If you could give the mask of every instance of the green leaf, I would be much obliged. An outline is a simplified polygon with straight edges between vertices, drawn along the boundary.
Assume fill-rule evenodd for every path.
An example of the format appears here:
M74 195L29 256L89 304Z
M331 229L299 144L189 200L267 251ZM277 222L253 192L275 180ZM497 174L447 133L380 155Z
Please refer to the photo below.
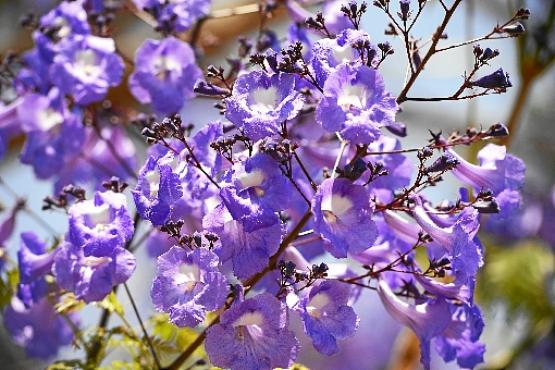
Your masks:
M5 276L0 277L0 309L3 308L10 303L12 297L16 290L17 285L19 281L19 274L17 269L13 269L6 272Z
M109 366L99 368L98 370L142 370L141 365L137 363L133 362L115 361L113 361Z
M83 301L77 299L73 293L67 293L62 296L60 300L55 306L56 312L60 314L68 313L77 311L83 308L85 305Z
M119 301L118 300L116 295L113 291L105 298L99 304L99 306L113 313L115 313L120 316L124 316L124 311L123 307Z
M58 361L53 363L46 368L46 370L70 370L83 369L85 368L83 364L82 364L80 360L61 360L63 361Z
M505 303L509 314L514 316L523 313L527 314L532 321L537 323L544 319L555 319L555 308L549 300L549 278L554 272L554 258L552 253L538 244L531 242L525 242L510 248L488 245L485 264L478 281L477 296L480 301L486 303L501 301Z

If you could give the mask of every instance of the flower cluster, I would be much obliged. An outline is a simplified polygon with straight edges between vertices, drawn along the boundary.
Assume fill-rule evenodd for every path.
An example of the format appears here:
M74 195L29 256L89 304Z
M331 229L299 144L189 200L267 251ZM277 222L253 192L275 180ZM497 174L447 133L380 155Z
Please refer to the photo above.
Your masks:
M105 99L110 88L121 84L125 66L109 33L114 10L100 1L64 1L34 24L35 48L22 56L22 66L12 81L18 97L0 108L0 155L8 138L22 131L26 137L20 161L32 165L38 179L54 179L57 196L46 197L44 210L65 210L69 219L67 232L49 247L31 233L23 233L18 258L19 282L4 315L9 334L33 356L53 356L61 345L84 338L71 332L78 327L74 313L65 310L62 297L70 295L76 305L97 303L106 311L94 337L82 346L86 350L85 368L98 367L108 338L122 334L127 342L138 342L138 362L143 368L180 368L204 341L208 360L213 365L234 370L286 368L293 364L302 350L292 325L299 321L315 350L326 357L340 352L342 340L355 336L365 309L355 304L362 294L374 294L393 318L414 331L420 342L421 365L429 369L432 346L446 362L455 361L461 368L472 368L483 362L485 347L479 340L485 323L473 296L477 275L484 262L485 248L478 236L482 214L489 213L488 225L511 220L519 209L526 165L501 145L489 143L478 152L479 165L463 158L458 147L496 139L508 135L507 127L498 123L485 130L470 129L447 136L433 132L428 143L416 148L404 148L399 138L408 135L407 127L396 118L408 90L436 48L443 30L434 35L431 54L422 60L407 34L427 2L419 1L418 16L411 9L411 1L401 1L391 34L407 36L408 83L398 97L391 93L379 67L393 51L389 43L374 44L360 26L367 4L326 2L323 13L312 14L297 1L267 2L256 7L262 18L257 40L241 39L238 58L229 58L230 69L208 65L206 77L199 66L195 35L210 11L210 0L135 0L124 8L155 24L162 38L145 40L136 52L127 84L130 93L152 114L123 114L132 107L118 107ZM135 238L141 233L156 271L149 290L155 310L167 315L167 321L176 327L203 328L172 363L164 367L126 283L136 269ZM494 52L474 49L476 65L452 100L457 100L466 89L484 89L479 95L502 92L512 86L503 69L475 80L473 75L496 56ZM223 118L195 129L180 113L198 94L215 100ZM124 314L111 300L120 285L124 285L144 335L138 335L124 318L122 326L110 330L105 326L110 313ZM283 4L295 22L285 42L266 26L266 20ZM459 181L460 197L436 203L430 189L446 177ZM148 146L142 167L135 172L135 149L128 135L138 128ZM0 229L0 247L9 239L16 215L25 205L18 205ZM375 6L391 16L389 1L375 1ZM120 127L121 118L135 117L133 126ZM77 183L94 185L92 198ZM497 31L507 33L518 17ZM190 45L182 32L191 29Z

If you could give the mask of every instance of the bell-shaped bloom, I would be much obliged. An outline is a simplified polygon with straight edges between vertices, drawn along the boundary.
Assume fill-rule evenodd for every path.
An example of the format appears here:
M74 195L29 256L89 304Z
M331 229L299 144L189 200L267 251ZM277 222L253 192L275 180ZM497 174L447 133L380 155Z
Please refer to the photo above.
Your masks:
M125 194L109 192L96 192L93 199L83 201L75 203L69 210L69 241L77 247L83 247L88 255L97 249L102 253L106 253L117 247L123 247L126 242L130 239L134 231L133 221L127 209Z
M502 68L499 68L498 70L488 75L482 77L478 79L471 82L471 86L476 86L488 89L505 89L513 86L509 78L509 74L504 72Z
M367 190L363 186L357 185L346 179L326 179L320 186L312 202L312 211L314 215L314 228L325 239L331 243L330 251L336 258L343 258L347 256L347 252L359 253L371 247L377 236L377 228L371 218L372 214L372 208Z
M55 55L63 50L67 46L73 36L78 35L86 35L90 34L90 27L87 20L87 14L83 6L84 0L78 0L69 2L62 2L49 12L40 18L38 30L34 32L33 37L35 41L41 57L50 62L51 62Z
M45 359L54 357L62 346L70 344L73 338L73 333L70 326L64 318L57 314L54 308L47 298L43 297L40 301L30 307L26 307L17 297L13 297L10 303L4 312L3 317L4 326L14 341L25 349L26 354L30 357ZM71 316L69 320L76 321Z
M525 165L522 160L506 152L506 147L490 143L478 152L479 165L470 163L460 156L453 150L449 148L448 152L457 159L459 164L451 171L458 179L471 186L477 191L484 190L488 190L492 192L500 209L500 216L508 215L520 206L520 196L519 191L522 187L524 183L525 171Z
M451 321L441 336L436 337L433 341L436 349L445 362L456 360L458 367L466 369L472 369L484 361L485 346L478 341L483 330L484 324L479 308L477 306L457 305L451 305Z
M21 234L22 242L20 250L18 252L18 262L20 282L24 284L29 284L49 273L52 265L54 261L55 251L51 252L46 252L46 244L40 240L33 232L25 232Z
M50 273L56 251L47 252L45 243L40 240L33 232L25 232L21 234L21 247L17 254L18 258L19 283L17 287L17 296L22 303L27 307L31 307L43 298L49 290L48 284L44 277L46 274Z
M269 370L276 368L288 368L295 359L298 346L298 342L293 332L287 329L287 313L285 305L267 292L234 304L222 314L220 322L209 329L206 337L205 346L211 363L216 366L236 370L250 369Z
M208 15L210 10L211 0L174 0L170 1L164 0L133 0L137 8L147 11L155 17L159 27L167 31L183 32L192 27L199 19Z
M181 247L175 246L158 258L157 267L157 273L151 289L151 296L153 303L157 310L169 313L170 321L180 327L187 326L194 327L204 320L207 312L215 310L223 306L229 290L226 277L219 271L219 260L216 254L206 248L197 248L193 251L189 251Z
M296 90L296 77L290 74L282 73L270 75L262 71L255 71L240 75L235 83L231 97L226 99L226 117L239 128L243 130L246 136L253 140L258 140L279 133L283 122L295 118L303 106L304 102L303 96Z
M475 237L478 231L479 227L478 211L472 208L465 208L456 219L453 224L446 226L438 225L430 216L427 210L423 207L421 199L416 199L417 204L412 210L412 215L424 232L428 233L432 238L434 244L440 247L440 251L435 253L435 259L441 258L442 252L451 262L451 266L453 273L463 281L470 281L474 279L478 270L483 264L483 255L481 246Z
M122 247L105 244L87 252L83 247L69 243L64 243L58 248L52 269L54 275L59 286L74 293L78 299L82 299L86 302L101 301L111 292L114 287L127 281L133 273L136 263L134 255Z
M241 279L246 279L263 270L266 266L270 257L277 252L284 232L284 228L276 214L273 214L273 222L266 226L258 228L252 231L247 231L242 222L235 219L224 204L220 204L204 217L203 226L208 230L215 233L219 236L221 242L221 246L215 248L215 252L223 263L231 259L234 274Z
M149 220L154 225L163 225L169 218L174 205L183 195L183 189L181 183L180 174L186 165L186 161L173 153L169 151L166 155L157 159L151 156L148 157L146 163L140 171L138 181L133 194L137 210L143 219Z
M200 69L196 64L194 51L188 44L174 37L168 37L161 40L146 40L136 53L135 60L135 68L129 79L129 83L132 94L143 104L151 104L154 111L161 114L169 114L178 113L183 107L185 101L194 97L193 87L202 74Z
M444 299L430 299L422 303L412 304L404 301L393 292L391 288L385 280L380 280L378 284L378 294L385 308L392 317L402 324L407 326L413 330L420 340L421 362L425 369L430 369L430 343L432 339L444 332L451 320L451 314L449 305Z
M299 309L304 325L305 331L310 337L314 346L318 352L327 355L333 355L339 351L337 343L337 339L344 339L354 335L357 328L359 319L353 309L348 304L351 299L352 291L351 286L337 281L324 281L312 287L306 297L303 297L299 303Z
M369 144L376 140L381 134L380 128L395 124L395 117L398 107L394 97L387 92L381 75L373 68L360 64L349 64L345 63L337 67L335 71L329 75L324 86L324 95L317 107L316 118L325 130L332 132L339 132L344 139L356 144Z
M31 165L37 177L44 179L53 177L61 171L67 162L74 160L76 155L82 150L82 146L85 139L85 129L81 123L82 115L78 109L71 110L66 106L63 95L57 88L51 88L47 95L43 95L31 93L24 96L17 109L17 113L21 128L28 134L20 158L23 163Z
M362 31L351 29L346 29L334 38L323 38L315 42L312 48L312 57L310 64L314 71L316 79L321 86L323 87L329 75L335 71L337 67L344 63L355 62L361 62L363 57L365 63L371 64L374 55L369 56L371 59L370 63L367 62L368 55L361 56L360 51L353 46L358 43L368 43L370 50L374 50L374 47L370 45L370 39L368 34ZM341 13L341 18L346 18L343 13Z
M259 153L242 161L237 161L229 171L223 176L224 186L220 193L221 198L233 215L234 219L240 219L244 222L247 229L252 230L275 222L275 212L284 210L290 205L291 193L295 191L290 182L283 174L277 161L267 154Z
M123 75L124 69L123 59L116 53L114 39L93 36L75 37L68 46L54 57L52 66L50 68L50 77L53 83L64 93L72 96L77 104L85 105L100 101L106 96L109 88L119 84Z

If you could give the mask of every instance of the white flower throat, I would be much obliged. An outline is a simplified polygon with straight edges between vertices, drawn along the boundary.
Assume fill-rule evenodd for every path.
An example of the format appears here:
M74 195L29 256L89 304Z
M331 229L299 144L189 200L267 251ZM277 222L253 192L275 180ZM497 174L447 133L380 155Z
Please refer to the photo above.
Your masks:
M171 72L180 70L180 63L173 58L166 55L162 55L154 59L153 65L153 69L156 71L155 74L160 80L164 80L168 77Z
M63 123L64 119L62 114L55 110L51 108L45 108L47 109L40 110L37 115L37 122L39 126L42 131L48 131L62 123Z
M318 293L310 299L306 306L307 313L311 316L317 318L321 317L325 307L331 302L329 295L321 292L322 293Z
M81 50L76 53L75 60L75 74L82 80L88 82L92 82L96 79L101 75L102 71L101 67L98 65L96 51L89 49L87 50Z
M365 107L366 103L369 93L368 89L364 86L360 84L353 85L349 84L344 86L339 94L337 99L337 103L345 113L353 107L360 109L362 109Z
M249 188L253 188L258 196L264 196L264 191L261 187L264 182L266 177L263 171L257 169L248 173L246 172L238 177L238 181L243 189Z
M183 290L186 292L193 290L197 283L201 282L200 274L200 270L198 265L194 264L183 263L179 267L177 272L174 277L175 284L183 287Z
M322 199L321 209L324 215L324 217L328 223L336 223L338 218L346 214L353 206L352 201L347 197L343 197L339 195L334 195L330 196L327 196Z
M250 95L251 101L251 107L252 109L261 113L267 113L271 111L275 110L278 96L278 91L274 86L270 86L268 89L260 88L255 89Z

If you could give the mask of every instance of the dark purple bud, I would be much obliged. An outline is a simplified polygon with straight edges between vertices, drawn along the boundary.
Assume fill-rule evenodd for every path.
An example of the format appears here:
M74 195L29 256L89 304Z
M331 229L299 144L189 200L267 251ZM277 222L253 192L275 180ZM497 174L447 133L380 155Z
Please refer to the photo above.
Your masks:
M473 52L476 58L478 58L482 55L483 51L479 44L477 44L473 46Z
M499 54L499 50L497 49L494 50L488 47L483 52L483 56L479 59L484 62L492 59L498 56Z
M194 91L196 94L208 96L226 96L230 95L230 91L228 89L217 86L206 82L202 80L198 80L195 84Z
M406 137L407 133L406 125L403 123L399 122L395 122L386 126L386 129L392 133L393 134L400 137Z
M435 160L433 164L425 169L425 173L438 172L444 172L450 170L454 168L458 165L459 161L455 158L449 154L443 154L442 156Z
M365 161L359 158L354 163L350 163L345 166L342 172L342 176L349 179L354 181L355 180L359 178L367 169L367 165Z
M525 28L524 27L521 23L518 22L511 25L507 26L502 29L502 32L506 33L512 36L518 36L524 33L525 32Z
M399 14L400 18L404 21L406 21L408 19L410 11L410 0L400 0L399 2L401 11Z
M520 19L524 20L529 18L530 14L531 14L529 9L525 8L520 8L515 15L515 19Z
M392 52L393 49L392 48L390 43L389 42L385 42L383 43L378 43L378 48L386 55Z
M507 126L501 123L496 123L490 127L486 133L487 136L494 137L500 137L507 136L509 133Z
M512 86L509 77L508 73L505 73L502 68L500 68L492 74L479 78L478 80L471 82L471 85L489 89L505 89Z

